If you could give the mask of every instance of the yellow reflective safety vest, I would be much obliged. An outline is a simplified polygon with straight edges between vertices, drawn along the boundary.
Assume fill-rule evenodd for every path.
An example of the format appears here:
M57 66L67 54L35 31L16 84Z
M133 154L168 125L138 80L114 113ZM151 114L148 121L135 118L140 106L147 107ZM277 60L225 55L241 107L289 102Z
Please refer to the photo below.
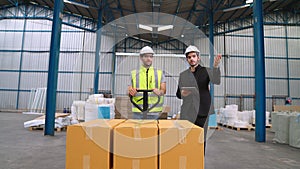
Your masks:
M138 70L135 70L131 71L132 82L133 88L136 88L142 90L150 90L155 88L160 89L160 86L163 74L162 70L159 70L152 67L152 66L148 69L143 66ZM148 92L148 108L152 107L158 100L156 95L152 92ZM139 92L132 98L134 102L139 105L139 107L143 108L143 93ZM160 102L151 110L149 111L152 113L157 112L161 112L163 107L164 97L160 95ZM141 111L133 105L132 108L132 112L140 112L141 114Z

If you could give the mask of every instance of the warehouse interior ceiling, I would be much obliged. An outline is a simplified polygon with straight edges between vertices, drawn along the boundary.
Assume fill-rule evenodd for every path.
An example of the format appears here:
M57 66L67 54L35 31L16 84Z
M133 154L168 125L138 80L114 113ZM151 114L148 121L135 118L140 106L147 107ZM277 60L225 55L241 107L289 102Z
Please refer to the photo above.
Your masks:
M98 18L98 12L102 10L102 21L104 25L119 18L133 14L145 12L156 12L170 14L184 19L195 25L202 30L208 27L209 19L209 15L213 13L214 24L220 24L235 20L248 18L252 16L253 12L252 8L253 4L253 0L176 0L178 1L170 0L64 0L65 4L64 11L68 13L91 19L97 22ZM263 0L263 9L265 14L287 11L294 13L299 13L300 9L300 5L299 0ZM27 4L36 5L53 9L54 7L54 0L2 0L0 3L0 9ZM154 40L158 42L168 40L168 37L157 34L157 36L153 36L153 33L151 34L138 35L141 38L152 41ZM166 24L161 26L167 26ZM132 28L126 28L129 30Z

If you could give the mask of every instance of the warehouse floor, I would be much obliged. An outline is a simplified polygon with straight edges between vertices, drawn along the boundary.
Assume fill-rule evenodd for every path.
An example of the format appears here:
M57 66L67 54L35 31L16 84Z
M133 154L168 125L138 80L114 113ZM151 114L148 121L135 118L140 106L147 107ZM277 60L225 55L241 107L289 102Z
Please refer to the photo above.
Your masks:
M237 131L230 129L223 128L223 130L219 131L210 130L211 136L208 140L205 169L233 169L237 168L244 169L300 169L300 163L299 159L300 155L300 149L293 148L287 145L277 144L272 142L274 134L267 130L267 143L258 143L254 141L255 131ZM1 135L0 140L0 169L63 169L65 166L65 146L66 132L56 132L54 137L48 136L43 136L43 131L30 131L27 129L23 128L23 122L34 119L36 115L25 115L18 113L10 113L0 112L0 131Z

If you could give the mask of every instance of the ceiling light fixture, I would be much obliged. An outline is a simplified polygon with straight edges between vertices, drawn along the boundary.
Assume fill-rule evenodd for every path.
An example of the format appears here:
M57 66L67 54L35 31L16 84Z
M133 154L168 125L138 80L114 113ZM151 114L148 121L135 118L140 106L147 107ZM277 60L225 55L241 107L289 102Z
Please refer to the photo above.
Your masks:
M166 25L162 26L158 25L148 25L138 24L138 27L141 29L143 29L151 32L156 31L154 32L159 32L171 29L175 28L174 27L173 25Z
M246 4L252 4L253 2L253 0L246 0Z
M167 30L172 29L175 27L172 25L167 25L165 26L159 26L158 28L158 32Z
M153 31L153 27L141 24L140 24L137 26L141 29L148 30L146 31L151 31L152 32Z
M239 9L245 8L250 6L250 4L244 4L246 5L239 6L228 8L223 10L223 12L227 12L232 11Z
M85 8L89 8L89 6L85 4L80 3L73 1L68 0L64 0L65 3L67 3L78 6Z

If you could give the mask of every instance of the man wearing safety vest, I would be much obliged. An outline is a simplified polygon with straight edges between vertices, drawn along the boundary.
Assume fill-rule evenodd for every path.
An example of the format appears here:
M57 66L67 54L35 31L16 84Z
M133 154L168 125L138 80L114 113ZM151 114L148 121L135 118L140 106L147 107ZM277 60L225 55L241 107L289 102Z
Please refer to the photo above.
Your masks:
M152 48L148 46L144 46L140 51L140 59L143 65L137 70L131 70L131 78L130 83L128 87L128 91L129 95L133 96L133 100L139 107L143 108L143 93L137 92L137 90L154 90L148 93L148 108L152 107L158 100L157 96L161 97L160 98L160 102L152 109L147 113L147 119L158 119L162 111L163 107L164 98L163 97L166 92L166 83L165 76L163 71L155 68L152 65L154 52ZM134 119L143 119L143 113L137 108L133 104L132 108L133 116Z

